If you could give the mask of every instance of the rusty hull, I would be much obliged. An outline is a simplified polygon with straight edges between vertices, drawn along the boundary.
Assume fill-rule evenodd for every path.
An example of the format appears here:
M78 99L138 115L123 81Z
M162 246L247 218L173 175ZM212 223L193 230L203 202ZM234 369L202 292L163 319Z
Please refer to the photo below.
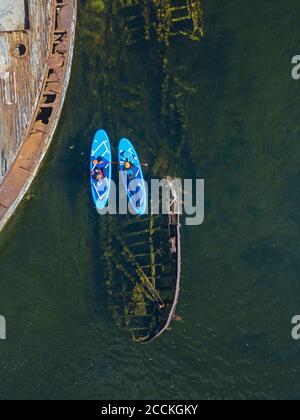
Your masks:
M25 30L5 32L0 27L0 232L12 215L26 193L50 144L60 116L70 76L74 45L77 8L77 0L27 0L28 18L24 23Z

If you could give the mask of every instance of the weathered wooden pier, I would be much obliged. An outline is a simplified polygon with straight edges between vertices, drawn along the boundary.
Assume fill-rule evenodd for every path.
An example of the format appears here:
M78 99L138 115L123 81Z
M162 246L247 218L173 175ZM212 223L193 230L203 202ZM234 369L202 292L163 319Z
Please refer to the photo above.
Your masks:
M5 225L26 193L35 176L49 146L56 128L62 109L70 77L74 45L77 10L77 0L1 0L0 5L0 231Z

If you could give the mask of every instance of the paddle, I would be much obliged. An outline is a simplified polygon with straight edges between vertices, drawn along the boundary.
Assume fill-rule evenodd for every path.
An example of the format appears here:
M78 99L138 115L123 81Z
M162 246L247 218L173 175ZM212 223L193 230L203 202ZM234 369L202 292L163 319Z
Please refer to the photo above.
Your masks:
M106 164L116 165L120 165L120 163L118 162L107 162ZM149 166L148 163L140 163L140 166L148 167ZM123 164L126 162L121 162L121 164ZM96 166L95 164L94 168ZM91 173L92 175L92 172Z
M120 165L120 163L118 162L108 162L109 164L116 165ZM148 163L140 163L140 166L143 166L148 167L149 166ZM121 164L123 164L126 162L121 162Z

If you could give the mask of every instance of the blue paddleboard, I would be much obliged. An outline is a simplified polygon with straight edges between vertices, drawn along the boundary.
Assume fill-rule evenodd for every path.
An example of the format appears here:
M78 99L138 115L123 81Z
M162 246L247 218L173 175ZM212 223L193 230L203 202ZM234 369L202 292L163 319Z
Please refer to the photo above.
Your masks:
M120 170L126 191L128 196L129 202L132 212L137 215L144 215L147 209L147 195L144 180L142 168L136 151L134 147L131 142L127 139L123 138L119 144L119 160ZM126 167L129 162L131 168L127 169Z
M93 140L90 161L90 170L91 188L93 199L98 213L106 207L109 197L111 187L112 167L111 163L112 159L112 155L110 141L107 134L104 130L98 130Z

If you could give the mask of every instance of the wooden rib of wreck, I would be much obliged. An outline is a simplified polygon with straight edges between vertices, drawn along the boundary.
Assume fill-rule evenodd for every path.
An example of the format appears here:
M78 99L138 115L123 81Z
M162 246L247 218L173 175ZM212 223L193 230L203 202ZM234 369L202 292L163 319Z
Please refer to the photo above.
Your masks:
M191 40L198 41L202 39L204 35L204 19L200 0L120 0L121 9L123 14L127 20L127 30L130 35L129 43L134 43L143 39L150 40L153 36L168 46L172 37L184 36L190 38Z
M171 179L168 179L168 188L170 188L170 210L168 215L151 215L147 217L128 219L126 226L122 223L122 226L110 224L109 233L104 226L103 235L110 240L104 258L106 270L106 282L109 294L109 305L116 325L129 333L134 341L144 343L152 341L163 334L169 327L174 318L179 297L181 274L180 216L178 209L177 195Z
M1 0L0 7L0 231L12 215L26 193L52 140L62 109L70 77L74 45L77 8L77 0Z

